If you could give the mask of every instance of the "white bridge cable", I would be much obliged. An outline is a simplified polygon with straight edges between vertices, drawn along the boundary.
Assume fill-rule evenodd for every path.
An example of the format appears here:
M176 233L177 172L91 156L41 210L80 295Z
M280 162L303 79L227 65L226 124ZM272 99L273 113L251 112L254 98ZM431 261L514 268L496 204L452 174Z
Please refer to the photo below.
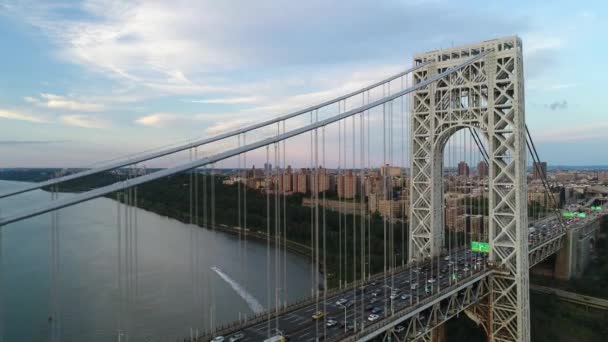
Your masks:
M540 158L527 125L525 126L526 140L526 144L531 155L536 163L536 167L539 174L540 174L542 183L544 188L554 205L554 211L561 226L565 228L565 224L560 214L558 209L558 205L555 200L548 184L545 171L540 167Z
M420 64L368 86L358 90L301 110L274 118L242 128L234 130L211 137L202 139L175 147L164 149L156 152L133 157L104 165L88 170L29 185L22 188L11 190L0 194L0 199L68 181L123 167L134 164L159 158L165 156L229 138L281 122L293 118L297 117L363 93L424 67L427 64Z
M0 227L15 222L96 198L118 191L138 185L220 161L237 155L241 153L254 150L299 135L344 119L391 101L428 85L454 72L475 62L488 54L488 50L454 67L447 69L443 72L436 75L409 88L405 89L361 107L355 108L338 115L298 128L277 136L266 138L239 148L235 148L198 160L177 166L116 183L78 194L64 199L60 199L35 209L25 211L0 219Z

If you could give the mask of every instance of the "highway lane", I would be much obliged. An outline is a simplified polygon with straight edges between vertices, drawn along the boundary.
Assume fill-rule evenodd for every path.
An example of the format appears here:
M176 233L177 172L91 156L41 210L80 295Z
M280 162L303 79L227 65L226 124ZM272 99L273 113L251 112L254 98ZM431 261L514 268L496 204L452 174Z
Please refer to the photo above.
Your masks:
M318 302L289 312L271 320L249 326L241 331L244 335L243 341L262 341L270 336L281 334L293 341L337 340L345 334L350 334L354 328L358 330L371 323L370 316L372 312L378 315L374 322L428 297L453 284L459 279L485 269L487 255L469 251L468 248L455 251L449 258L443 257L436 259L431 267L429 262L420 266L410 266L393 274L388 271L387 276L374 281L367 282L364 289L351 290L330 296L326 300L321 296ZM533 223L529 235L529 244L531 248L538 243L561 233L561 228L556 217L550 216ZM586 220L566 221L569 228L585 223ZM311 317L317 310L326 313L323 317L315 320ZM336 325L326 326L329 320L338 321ZM396 290L395 296L391 299L392 288ZM342 305L335 303L341 299L346 303ZM400 295L406 295L403 300Z
M374 313L378 315L374 322L414 304L427 297L437 293L442 289L455 283L459 279L485 269L486 261L486 255L464 250L460 250L448 257L442 257L435 260L432 266L428 263L420 266L412 266L394 274L387 273L387 276L375 281L371 281L355 290L351 290L328 297L325 305L321 295L318 303L312 304L289 312L271 320L249 326L241 331L245 337L240 341L262 341L268 337L280 334L285 336L291 341L303 341L310 342L318 340L336 341L343 335L352 333L353 328L358 330L366 325L372 323L370 315ZM312 318L313 314L319 310L325 313L323 317L316 320ZM330 320L339 322L332 326L326 326ZM342 300L345 304L337 304L338 300Z

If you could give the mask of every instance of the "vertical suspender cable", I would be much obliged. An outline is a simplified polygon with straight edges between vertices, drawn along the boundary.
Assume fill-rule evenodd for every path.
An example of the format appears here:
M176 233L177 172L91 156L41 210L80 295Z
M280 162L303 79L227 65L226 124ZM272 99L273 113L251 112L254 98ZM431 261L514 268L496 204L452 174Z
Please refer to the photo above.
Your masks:
M352 235L353 243L352 247L353 279L353 309L355 322L357 319L357 288L356 284L357 278L357 265L356 242L357 238L356 229L356 213L353 209L352 214ZM353 202L357 201L356 200L356 182L357 180L355 172L356 162L356 116L352 116L352 168L351 172L352 178L352 184Z
M274 235L275 239L274 258L274 264L275 268L274 273L275 282L274 286L275 290L275 311L276 315L275 322L275 328L278 329L278 315L280 308L280 296L279 292L280 266L279 268L280 258L279 254L280 250L280 240L281 236L280 229L280 215L279 194L282 190L281 182L279 182L280 172L279 156L280 152L280 143L278 142L274 144L274 156L275 174L276 184L273 184L274 196L274 224L275 228ZM277 122L277 135L280 135L280 124Z
M121 339L123 326L122 327L123 314L122 305L123 307L122 272L122 230L121 223L122 225L121 207L121 192L116 192L117 214L117 261L118 283L119 302L118 305L118 330L117 334L119 339Z
M404 267L405 265L405 229L406 207L405 203L404 196L407 190L406 189L405 161L406 157L405 142L406 137L405 134L405 124L404 97L406 96L401 96L400 101L401 134L400 138L401 142L401 168L400 172L401 180L401 193L399 198L401 202L400 204L402 212L401 217L401 266ZM400 80L401 91L404 89L404 77L402 76Z
M238 177L237 184L237 217L238 239L238 245L239 263L242 275L245 271L243 267L243 251L242 240L244 232L243 233L242 216L242 210L241 183L243 178L241 161L242 159L242 154L237 155L237 173ZM237 142L239 149L241 146L241 138L240 133L237 137ZM240 309L239 311L239 321L242 319Z
M343 288L342 287L342 227L343 205L342 195L340 192L338 195L339 206L338 217L338 237L339 253L338 261L339 265L338 270L338 279L339 289ZM342 119L338 123L338 169L337 186L340 190L340 184L343 184L342 162ZM341 114L340 109L340 102L338 102L338 114ZM342 193L344 190L343 185L342 186Z
M361 271L360 275L361 285L365 280L365 227L366 223L364 206L365 202L364 184L365 180L365 149L364 149L366 137L364 124L365 113L361 112L359 116L360 132L360 139L359 144L360 152L359 171L360 183L357 191L360 197L360 255ZM365 300L364 291L361 287L361 292L360 296L361 300L360 311L360 315L363 320L364 316L364 306ZM362 93L362 105L365 105L365 97ZM362 330L364 326L362 323Z
M387 228L386 213L382 213L383 225L383 279L384 285L383 290L384 308L384 312L387 312L387 306L386 304L387 298L386 292L387 284ZM383 116L382 120L383 130L382 136L383 140L383 159L381 169L382 171L386 165L387 161L386 148L387 141L386 132L386 104L383 104L382 111L383 109ZM385 202L387 199L387 182L386 171L381 172L382 182L382 198ZM386 97L386 88L383 84L383 97Z
M270 226L271 222L270 211L270 181L269 158L269 145L267 145L266 148L265 181L266 201L266 243L267 241L266 250L266 265L267 277L266 281L267 285L267 306L268 310L267 321L267 336L270 336L271 331L270 323L271 325L271 292L270 269Z
M308 172L304 175L306 180L307 188L305 192L310 195L311 204L310 215L310 237L311 267L311 296L315 296L315 272L316 268L315 264L314 243L314 208L312 184L313 160L313 131L311 130L309 135L310 141L310 155L309 168ZM310 123L313 124L313 113L311 110L310 115Z
M244 186L243 191L243 229L245 233L244 236L244 271L243 273L245 277L245 284L248 284L248 259L247 254L248 250L247 241L248 230L247 219L248 214L247 209L247 186ZM243 157L245 173L245 177L248 169L247 162L247 152L244 152ZM247 134L243 133L243 145L247 145L246 139L246 135ZM247 318L245 314L245 321ZM253 174L252 177L256 177Z
M211 209L211 224L213 231L214 241L216 237L216 227L215 212L216 208L215 195L215 162L211 166L210 187L211 185L211 200L210 202L211 206L210 211ZM211 299L212 303L211 307L212 311L212 329L215 329L216 319L216 305L215 290L214 281L211 284ZM212 255L215 255L214 252L215 247L212 247ZM215 246L215 243L212 244Z
M197 290L195 276L195 242L195 228L193 224L193 196L194 198L193 189L193 171L188 172L189 190L189 209L190 237L188 242L189 244L189 269L191 281L191 286L192 296L195 300ZM194 318L190 323L190 339L193 340L194 338L194 330L196 326L196 322ZM189 149L189 160L192 161L193 157L192 153L192 149ZM196 300L192 301L196 303Z
M359 176L360 174L359 188L358 192L361 199L360 215L361 219L360 251L361 267L361 285L365 280L365 226L366 222L365 215L365 192L364 188L365 180L365 155L364 151L365 141L367 138L365 135L365 113L361 112L359 119L359 132L360 137L359 142L360 155L359 160ZM363 318L365 313L364 310L365 292L362 286L361 289L361 318ZM365 95L362 95L362 101L365 105ZM363 329L363 323L361 327Z
M287 308L287 300L288 296L287 287L287 225L287 195L284 191L283 196L283 261L283 283L282 287L283 291L283 299L284 307ZM289 177L287 180L291 186L291 191L293 191L293 186L291 176L291 174L286 174L286 142L287 141L283 140L282 156L283 160L283 171L282 182L285 190L285 177ZM282 122L283 134L286 132L286 126L285 120Z
M327 281L327 275L328 269L326 256L327 252L326 225L326 193L328 189L327 184L329 175L327 173L327 168L325 156L326 155L325 144L325 125L322 128L322 164L324 168L322 188L323 190L322 221L322 231L323 239L322 237L323 253L323 312L326 313L327 311L327 292L328 288ZM326 324L323 324L324 330L324 336L327 336Z
M320 283L320 257L319 234L319 174L318 151L318 129L314 129L314 170L312 176L313 180L312 185L312 194L314 197L314 239L315 271L315 284L316 288L315 295L315 302L316 310L319 311L319 305L320 295L319 291ZM319 320L317 320L315 325L316 327L316 336L319 336ZM318 110L315 114L315 121L318 121Z
M368 243L367 247L368 257L368 266L369 270L368 275L368 279L371 278L371 267L372 263L371 254L371 225L372 223L371 218L372 214L370 211L370 215L367 216L367 227ZM371 123L370 116L370 111L368 108L367 113L367 142L366 140L367 146L368 164L368 168L371 174L371 152L370 154L371 148L370 149L371 131L370 127ZM367 103L370 104L370 92L368 89L367 94ZM370 179L369 183L372 188L375 183L375 179ZM372 195L371 189L369 189L370 195Z

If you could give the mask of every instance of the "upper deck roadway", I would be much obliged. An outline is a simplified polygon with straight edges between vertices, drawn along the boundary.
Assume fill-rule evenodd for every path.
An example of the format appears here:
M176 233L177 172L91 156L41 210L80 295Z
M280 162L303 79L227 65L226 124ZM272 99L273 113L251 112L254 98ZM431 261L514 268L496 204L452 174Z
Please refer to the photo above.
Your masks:
M474 286L494 271L487 266L487 255L461 249L452 252L449 257L445 256L414 265L408 265L391 273L376 275L372 279L349 288L329 293L324 305L322 292L317 302L314 298L306 302L280 311L278 315L272 314L269 322L267 313L243 323L220 329L213 335L204 337L201 341L208 340L214 336L223 335L227 338L241 332L243 338L239 341L263 341L269 337L280 333L291 341L304 341L367 340L373 338L373 333L367 335L367 327L373 324L385 322L395 327L395 332L403 338L407 332L410 338L420 337L424 331L412 332L405 324L401 327L400 322L411 316L417 315L418 325L430 329L439 324L430 322L430 317L424 317L424 311L442 298L454 294L463 295L462 291L467 287ZM535 236L529 243L531 266L557 251L560 246L564 234L552 220L543 220L543 224L538 224ZM325 315L317 320L312 317L318 311L322 311ZM327 326L329 320L338 321L335 325ZM369 315L373 313L378 314L377 318ZM346 304L337 304L340 299ZM396 322L395 317L404 317ZM474 301L481 298L470 299Z
M426 299L453 288L473 277L490 273L486 265L485 255L460 250L449 258L442 257L431 263L427 262L416 266L406 267L395 273L386 277L382 276L358 286L356 291L352 289L346 290L327 296L327 304L323 305L323 297L317 303L313 300L310 304L295 308L279 315L277 320L274 316L269 322L266 316L261 317L260 322L244 326L239 330L245 337L240 341L263 341L270 335L276 334L278 321L278 330L291 341L313 341L317 339L331 341L339 340L353 334L355 328L360 331L360 324L369 325L407 308L414 307ZM318 311L324 312L325 316L319 319L313 319L313 314ZM370 315L374 309L379 318L370 321ZM328 320L338 321L337 325L327 326ZM237 332L232 330L226 337L233 335ZM339 300L346 301L344 305L338 304ZM392 289L396 289L392 297Z

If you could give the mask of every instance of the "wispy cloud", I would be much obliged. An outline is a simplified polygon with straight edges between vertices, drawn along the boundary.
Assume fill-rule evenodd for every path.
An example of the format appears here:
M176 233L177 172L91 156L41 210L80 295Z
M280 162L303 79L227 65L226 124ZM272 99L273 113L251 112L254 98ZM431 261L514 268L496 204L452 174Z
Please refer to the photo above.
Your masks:
M111 77L124 80L163 94L175 94L210 95L214 97L201 103L251 103L246 87L268 77L262 74L251 77L251 70L278 69L286 67L311 66L308 76L323 75L327 70L320 66L352 64L372 60L401 60L416 50L431 48L457 40L472 40L486 38L478 29L479 25L492 24L495 34L508 34L526 27L527 21L521 18L502 17L463 8L443 6L434 1L386 2L382 5L364 0L353 0L343 4L319 0L309 0L304 7L299 2L287 3L276 0L264 0L253 2L216 1L170 2L140 0L129 2L91 0L66 6L73 12L83 15L64 17L65 8L58 9L53 6L26 2L13 8L17 15L47 34L61 48L60 55L65 59ZM430 16L443 17L439 24L425 20ZM250 14L257 13L254 20Z
M29 97L31 96L24 97L24 100L29 103L34 104L38 106L53 109L60 109L72 111L89 112L96 112L103 111L105 107L101 104L95 103L91 103L83 102L63 96L52 94L46 93L42 93L39 98Z
M70 142L67 140L0 140L0 145L11 145L9 146L16 145L27 145L46 144L56 144Z
M155 113L140 117L135 120L135 123L144 126L160 128L164 127L173 126L183 123L187 122L188 118L182 115L171 113Z
M583 141L600 140L604 141L608 140L608 136L606 133L608 130L608 123L595 123L593 124L582 124L548 128L542 130L537 132L532 132L535 141L542 142L572 142Z
M223 98L201 99L186 100L184 101L192 103L211 104L236 104L251 103L260 101L260 97L255 97L241 97Z
M109 127L109 123L99 118L94 116L84 115L64 115L60 117L60 121L68 125L80 127L85 128L105 128Z
M9 110L0 109L0 118L5 119L24 121L35 123L45 123L49 121L44 117L19 111Z
M529 90L552 91L556 91L570 89L574 88L579 87L579 83L567 83L545 82L539 82L533 81L527 85L526 89Z

